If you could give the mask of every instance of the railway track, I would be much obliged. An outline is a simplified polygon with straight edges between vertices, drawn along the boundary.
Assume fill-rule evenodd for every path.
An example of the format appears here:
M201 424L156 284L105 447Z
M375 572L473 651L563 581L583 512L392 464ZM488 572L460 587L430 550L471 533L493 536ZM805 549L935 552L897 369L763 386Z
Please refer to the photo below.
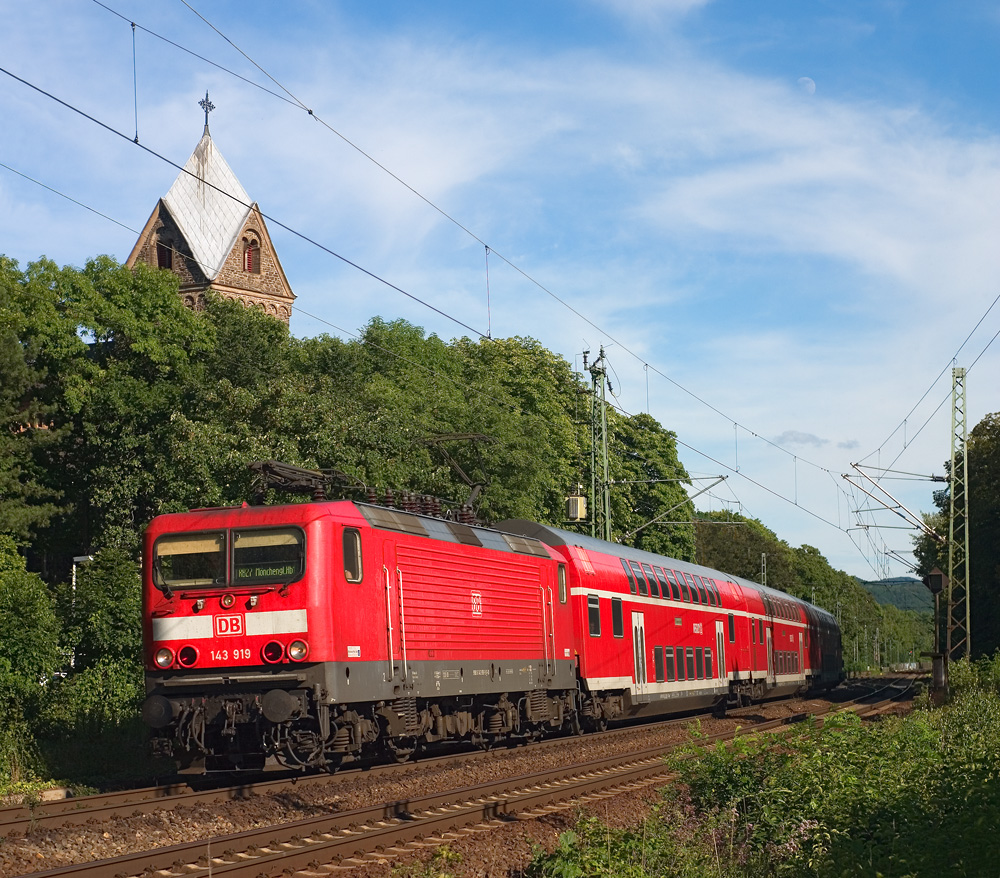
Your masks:
M178 782L149 787L25 804L14 804L0 807L0 837L19 835L38 828L60 828L155 812L159 810L241 800L304 788L350 782L365 773L382 775L405 774L438 766L457 765L480 758L483 751L473 750L468 752L424 757L416 761L400 764L383 764L344 769L334 774L295 775L223 786L208 785L204 782ZM650 730L686 725L704 714L682 716L643 725ZM631 733L637 726L625 724L590 737L610 740ZM531 744L540 749L564 747L576 738L561 736ZM759 711L759 706L729 711L731 717L749 716ZM793 703L807 699L791 699L784 703Z
M324 874L361 865L365 858L392 858L403 853L407 845L441 843L456 832L485 831L494 826L584 804L596 797L606 797L664 782L669 773L662 756L668 751L661 746L628 755L602 758L581 764L349 811L337 812L279 825L77 865L33 873L38 878L53 876L81 876L85 878L119 878L157 873L163 878L174 875L190 878L224 873L238 878L297 873ZM875 712L899 696L910 683L897 683L843 705L830 705L829 712L848 709L864 714ZM707 737L705 741L724 740L738 735L778 730L806 716L801 714ZM166 801L187 801L180 793L174 800L159 798L159 808ZM231 790L215 790L214 794L232 795ZM382 766L383 770L400 770L406 767ZM330 783L330 777L315 780Z

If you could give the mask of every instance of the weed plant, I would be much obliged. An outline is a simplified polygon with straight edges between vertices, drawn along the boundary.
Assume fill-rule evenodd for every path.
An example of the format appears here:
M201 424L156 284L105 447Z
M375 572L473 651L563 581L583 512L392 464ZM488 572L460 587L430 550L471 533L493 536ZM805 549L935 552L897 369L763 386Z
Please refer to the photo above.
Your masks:
M578 876L680 876L730 878L757 876L881 876L897 878L940 878L944 876L995 876L1000 873L1000 655L971 665L966 662L951 665L952 700L944 707L868 723L849 713L829 719L824 726L805 722L785 738L740 738L730 744L706 748L696 740L688 752L670 760L680 780L663 793L663 801L641 829L624 832L610 830L591 818L581 819L575 833L564 835L556 852L536 855L528 874L534 878L574 878Z

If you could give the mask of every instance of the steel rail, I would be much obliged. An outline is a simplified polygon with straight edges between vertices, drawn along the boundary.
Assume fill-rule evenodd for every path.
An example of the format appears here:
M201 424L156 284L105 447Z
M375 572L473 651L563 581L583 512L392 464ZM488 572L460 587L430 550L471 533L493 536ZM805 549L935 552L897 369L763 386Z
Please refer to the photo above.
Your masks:
M636 784L649 784L671 773L662 756L672 748L659 746L621 757L606 757L578 766L550 770L495 782L242 832L235 834L34 873L35 878L120 878L155 873L196 878L208 874L250 878L299 871L328 871L345 858L359 857L473 824L531 818L535 810L592 795L610 795ZM704 743L788 727L807 715L802 714L741 728L701 738ZM842 705L831 705L816 716L850 710L860 713L872 712L903 693L899 692L866 706L857 702L874 697L870 694Z

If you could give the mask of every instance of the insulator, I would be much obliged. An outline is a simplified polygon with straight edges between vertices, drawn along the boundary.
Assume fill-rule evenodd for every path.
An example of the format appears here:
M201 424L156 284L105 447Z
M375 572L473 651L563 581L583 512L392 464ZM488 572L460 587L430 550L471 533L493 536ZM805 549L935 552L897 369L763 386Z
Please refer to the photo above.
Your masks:
M394 493L391 488L387 488L385 492L385 498L384 502L385 506L391 508L396 505L396 498Z
M366 500L369 504L373 505L377 504L377 494L376 490L372 487L366 487Z

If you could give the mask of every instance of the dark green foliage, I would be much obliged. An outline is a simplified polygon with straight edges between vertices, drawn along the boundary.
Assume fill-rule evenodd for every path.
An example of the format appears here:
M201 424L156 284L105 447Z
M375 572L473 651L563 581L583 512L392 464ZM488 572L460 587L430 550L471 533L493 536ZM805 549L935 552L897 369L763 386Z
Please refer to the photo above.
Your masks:
M970 570L971 643L974 657L988 656L1000 647L1000 412L986 416L971 430L966 447L968 471L967 489L969 506L968 543ZM947 546L925 537L915 540L914 552L918 561L920 574L925 575L935 567L947 573L948 567ZM937 513L925 515L925 520L942 536L947 537L950 491L946 489L933 494Z
M641 828L625 832L610 830L595 819L582 820L577 832L564 835L558 849L549 855L537 854L528 874L540 878L594 875L675 875L756 878L763 876L906 876L910 878L995 875L1000 857L1000 784L1000 654L990 661L952 665L952 682L957 693L952 703L939 711L918 710L908 716L867 723L848 713L831 719L822 727L805 723L786 736L744 737L706 750L694 744L688 753L670 760L680 779L664 792L664 803Z

